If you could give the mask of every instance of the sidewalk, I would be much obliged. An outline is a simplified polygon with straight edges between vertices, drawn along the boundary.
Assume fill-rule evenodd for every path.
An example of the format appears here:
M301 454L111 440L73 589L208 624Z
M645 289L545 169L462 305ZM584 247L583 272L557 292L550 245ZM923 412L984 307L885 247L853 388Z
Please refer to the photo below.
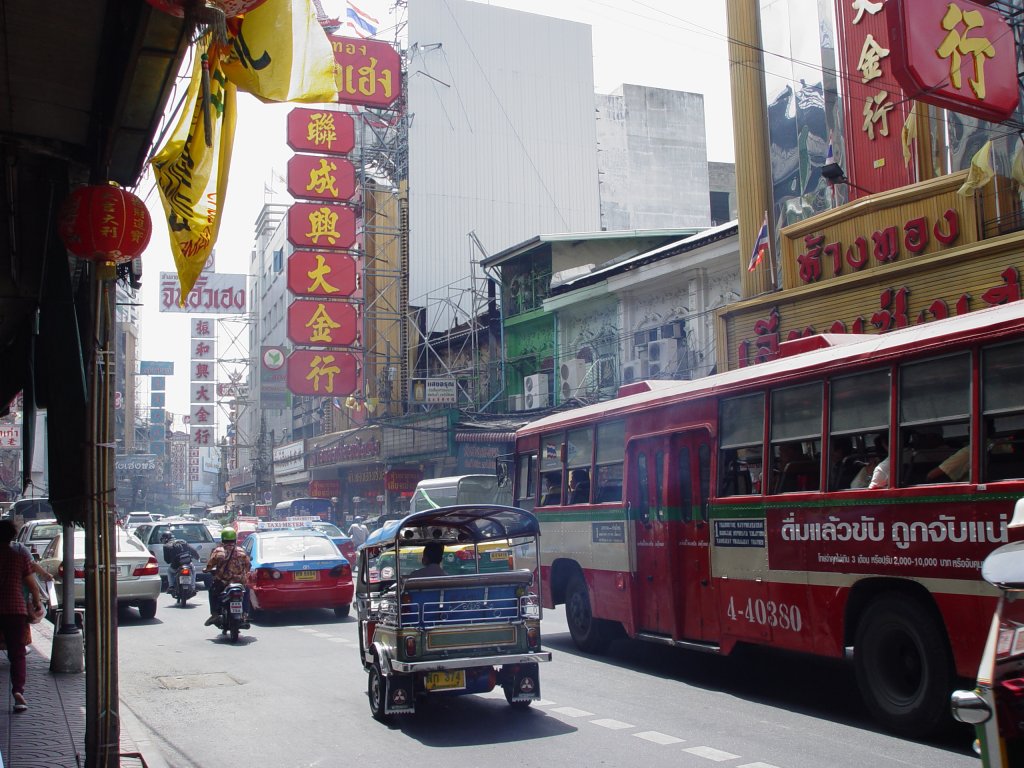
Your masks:
M27 657L27 680L25 693L29 704L28 712L12 713L13 701L10 692L9 666L5 653L0 652L0 702L0 768L82 768L85 763L85 674L54 674L49 671L49 658L52 645L53 625L45 621L33 626L33 644ZM125 707L121 707L121 768L167 768L167 764L145 737L146 732Z

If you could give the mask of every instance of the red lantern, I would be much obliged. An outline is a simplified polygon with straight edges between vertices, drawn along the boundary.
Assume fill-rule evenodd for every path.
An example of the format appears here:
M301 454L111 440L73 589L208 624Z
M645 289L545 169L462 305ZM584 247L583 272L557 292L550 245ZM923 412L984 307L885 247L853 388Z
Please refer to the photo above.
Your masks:
M124 263L140 255L149 243L152 231L152 223L149 213L141 199L114 184L79 187L71 193L62 206L59 218L58 232L67 249L77 257L101 262Z
M267 0L146 0L150 5L163 12L178 17L186 17L198 20L202 23L209 23L211 16L218 16L229 19L252 10Z

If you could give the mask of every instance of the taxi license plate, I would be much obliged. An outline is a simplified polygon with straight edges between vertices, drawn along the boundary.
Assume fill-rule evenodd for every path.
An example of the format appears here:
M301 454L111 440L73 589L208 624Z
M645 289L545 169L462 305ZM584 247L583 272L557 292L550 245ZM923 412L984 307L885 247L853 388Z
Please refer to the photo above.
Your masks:
M294 573L294 581L313 581L317 580L318 575L316 571L298 571Z
M447 671L437 671L426 673L425 680L425 686L427 690L448 690L463 689L466 687L464 670L451 670Z

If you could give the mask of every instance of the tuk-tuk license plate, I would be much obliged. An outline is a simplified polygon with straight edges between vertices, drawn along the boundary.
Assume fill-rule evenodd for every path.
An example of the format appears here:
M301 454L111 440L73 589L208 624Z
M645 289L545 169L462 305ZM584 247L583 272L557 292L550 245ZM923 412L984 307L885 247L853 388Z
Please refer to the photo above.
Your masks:
M496 551L489 552L491 561L506 561L509 559L509 555L508 551L500 550Z
M425 680L425 688L428 690L448 690L463 689L466 687L464 670L451 670L447 671L437 671L426 673Z
M297 571L294 575L294 581L313 581L317 580L317 575L318 575L316 571Z

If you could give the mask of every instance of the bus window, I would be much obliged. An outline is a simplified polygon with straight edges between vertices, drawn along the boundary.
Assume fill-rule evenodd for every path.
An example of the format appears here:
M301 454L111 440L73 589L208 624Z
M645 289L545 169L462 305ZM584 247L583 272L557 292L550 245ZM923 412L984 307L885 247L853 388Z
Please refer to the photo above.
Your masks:
M828 490L863 489L868 487L874 468L888 455L883 446L887 440L889 425L891 389L889 371L885 369L866 373L834 378L830 383L830 425Z
M618 502L622 500L623 470L625 447L625 423L621 421L598 424L595 457L595 503Z
M678 451L676 456L678 477L678 486L680 515L683 522L689 522L693 521L691 471L691 461L689 448L684 445ZM663 486L659 479L659 485Z
M543 436L541 442L541 456L539 470L542 478L540 504L544 506L561 504L563 481L564 434L560 432Z
M720 496L729 496L761 492L761 476L763 449L764 394L755 394L723 400L720 406L720 449L718 467L718 487Z
M770 492L777 493L818 490L820 486L820 442L822 429L823 391L821 382L772 391L771 397L771 432L772 468Z
M593 454L593 429L589 427L570 430L567 435L566 448L566 460L568 472L567 504L585 504L590 502L590 471Z
M900 401L899 484L906 486L934 482L965 481L970 479L970 399L971 361L969 353L900 366ZM946 461L963 448L968 449L960 455L959 468L954 472ZM941 465L955 475L950 478Z
M1024 378L1024 344L1016 343L984 349L982 353L982 411L984 419L984 443L982 482L1024 478L1024 389L1019 385Z
M647 461L647 454L642 452L636 452L637 464L637 508L635 512L636 517L645 523L649 520L649 502L650 492L649 481L650 483Z
M536 493L536 454L531 454L517 456L517 473L515 485L516 498L515 505L531 511L535 507Z

